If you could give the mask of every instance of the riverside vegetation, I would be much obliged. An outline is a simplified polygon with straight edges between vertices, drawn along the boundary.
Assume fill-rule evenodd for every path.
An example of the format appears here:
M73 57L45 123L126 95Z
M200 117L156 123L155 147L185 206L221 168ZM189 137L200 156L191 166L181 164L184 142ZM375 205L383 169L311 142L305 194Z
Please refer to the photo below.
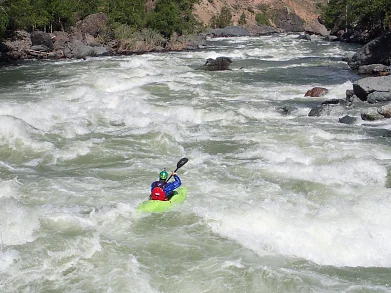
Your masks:
M4 39L4 45L0 48L0 52L21 51L17 54L3 54L3 58L8 56L13 60L26 59L38 57L59 58L94 56L112 54L113 50L119 53L127 51L139 52L165 49L172 50L182 49L181 43L185 43L185 36L194 34L202 29L192 12L195 0L160 0L156 2L141 0L110 0L88 1L64 0L38 0L34 1L22 0L0 0L0 41ZM20 41L16 45L6 41ZM26 34L31 33L31 42ZM26 46L33 47L26 50ZM56 46L57 41L61 42Z
M291 23L293 18L300 22L292 7L277 10L272 8L278 7L277 1L254 2L246 1L229 5L230 0L220 4L218 0L103 0L93 1L63 0L0 0L0 41L5 39L17 40L30 38L24 34L14 33L20 31L34 32L38 31L50 34L34 36L31 44L27 41L27 46L41 45L28 50L27 55L22 53L11 56L11 59L48 58L79 58L85 55L94 56L117 53L170 50L181 50L189 47L189 43L196 42L192 36L199 33L209 27L222 28L232 25L240 25L246 27L249 23L249 15L253 15L257 25L278 28L282 31L297 31L309 29ZM391 7L388 0L331 0L327 1L318 0L317 5L320 22L325 24L331 30L331 34L338 35L341 40L365 43L378 36L389 28L390 23ZM195 6L202 2L220 8L211 18L208 23L204 23L195 13ZM0 52L13 51L27 51L19 44L15 47L0 44ZM92 20L80 24L80 21L93 14L100 15ZM62 38L62 42L52 49L51 43ZM305 10L302 3L293 1L296 7ZM88 46L80 49L81 44L73 44L75 39ZM284 13L290 14L284 20L278 19ZM234 21L233 14L240 15L239 19ZM3 59L10 54L2 54ZM63 31L71 35L64 36ZM74 54L66 54L69 50ZM103 48L90 48L99 46ZM48 54L53 51L57 53Z

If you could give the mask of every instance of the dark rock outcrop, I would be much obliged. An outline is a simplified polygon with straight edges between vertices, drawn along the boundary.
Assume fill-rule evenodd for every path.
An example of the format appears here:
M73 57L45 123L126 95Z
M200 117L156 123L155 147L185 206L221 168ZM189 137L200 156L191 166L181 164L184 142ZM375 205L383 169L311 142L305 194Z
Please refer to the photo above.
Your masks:
M57 31L52 33L48 33L40 31L33 31L31 34L24 31L16 31L12 37L4 41L4 46L7 48L1 52L1 59L8 60L43 59L76 58L84 58L90 56L101 56L110 55L114 53L113 49L107 45L103 44L97 37L103 32L107 31L108 17L102 13L98 13L88 16L77 23L76 27L71 28L70 32Z
M304 23L302 19L295 13L287 8L283 8L276 11L273 21L277 27L282 29L283 31L288 32L300 32L304 31Z
M239 26L229 26L229 27L214 29L210 29L206 34L207 36L214 37L237 37L250 36L250 34L248 30L243 27Z
M325 36L329 35L329 31L327 29L324 25L320 23L318 19L314 19L309 21L304 24L304 29L306 32L318 35Z
M348 64L351 69L355 70L359 69L359 67L363 65L376 64L391 65L391 31L388 32L377 38L371 41L358 50L354 56L348 60Z
M42 46L46 47L50 52L53 48L53 35L42 31L33 31L31 34L31 42L32 46Z
M76 25L76 27L81 33L86 34L93 35L91 36L96 37L101 33L108 29L107 28L108 23L109 19L107 15L103 13L98 13L86 16L83 20L79 21Z
M277 29L270 26L264 25L249 25L247 29L251 36L256 36L269 35L277 33L280 33L281 31Z

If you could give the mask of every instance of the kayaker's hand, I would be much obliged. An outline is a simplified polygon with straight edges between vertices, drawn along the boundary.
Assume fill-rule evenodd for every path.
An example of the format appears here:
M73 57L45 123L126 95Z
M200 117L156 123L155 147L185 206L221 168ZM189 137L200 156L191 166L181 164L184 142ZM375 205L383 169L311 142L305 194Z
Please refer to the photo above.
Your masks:
M173 170L172 172L172 176L175 176L176 174Z

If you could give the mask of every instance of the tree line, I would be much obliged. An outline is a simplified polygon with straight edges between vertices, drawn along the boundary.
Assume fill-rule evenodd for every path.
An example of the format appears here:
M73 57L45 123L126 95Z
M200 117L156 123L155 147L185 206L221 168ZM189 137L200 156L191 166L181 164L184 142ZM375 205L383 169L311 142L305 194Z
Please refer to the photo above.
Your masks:
M169 39L173 34L180 35L193 33L202 27L193 16L193 7L200 0L155 0L154 9L147 11L147 5L146 0L0 0L0 40L4 37L7 31L24 30L31 31L36 29L50 32L58 30L66 30L79 20L90 14L102 12L109 16L111 29L114 29L124 25L134 30L150 29L159 33ZM341 29L345 30L356 29L383 32L390 29L391 17L391 0L328 0L328 3L321 7L321 18L325 25L334 32ZM232 15L230 9L224 6L221 12L213 17L210 24L213 27L223 27L232 24ZM241 24L246 23L244 18Z
M31 31L36 29L50 32L58 30L65 30L74 25L79 20L90 14L102 12L109 16L111 26L127 25L137 30L148 28L155 30L164 36L169 38L173 33L180 35L194 32L197 22L193 15L193 6L200 0L157 0L153 9L147 13L146 0L0 0L0 40L4 37L7 31L24 30Z
M367 30L370 31L375 31L379 34L390 29L391 21L391 0L329 0L327 4L322 7L321 17L324 22L326 27L330 28L332 32L339 30L345 30L345 31L357 29L363 31Z

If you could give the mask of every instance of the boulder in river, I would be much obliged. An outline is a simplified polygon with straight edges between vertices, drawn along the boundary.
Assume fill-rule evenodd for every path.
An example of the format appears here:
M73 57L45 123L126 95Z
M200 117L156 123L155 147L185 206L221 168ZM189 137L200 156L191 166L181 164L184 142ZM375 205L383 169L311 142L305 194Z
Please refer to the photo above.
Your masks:
M328 93L328 89L321 87L315 87L307 91L304 96L316 97L320 97L326 95Z
M198 69L202 69L208 71L213 71L230 70L230 68L229 67L232 62L232 60L228 57L217 57L216 59L210 58L207 59L204 65L203 65Z

